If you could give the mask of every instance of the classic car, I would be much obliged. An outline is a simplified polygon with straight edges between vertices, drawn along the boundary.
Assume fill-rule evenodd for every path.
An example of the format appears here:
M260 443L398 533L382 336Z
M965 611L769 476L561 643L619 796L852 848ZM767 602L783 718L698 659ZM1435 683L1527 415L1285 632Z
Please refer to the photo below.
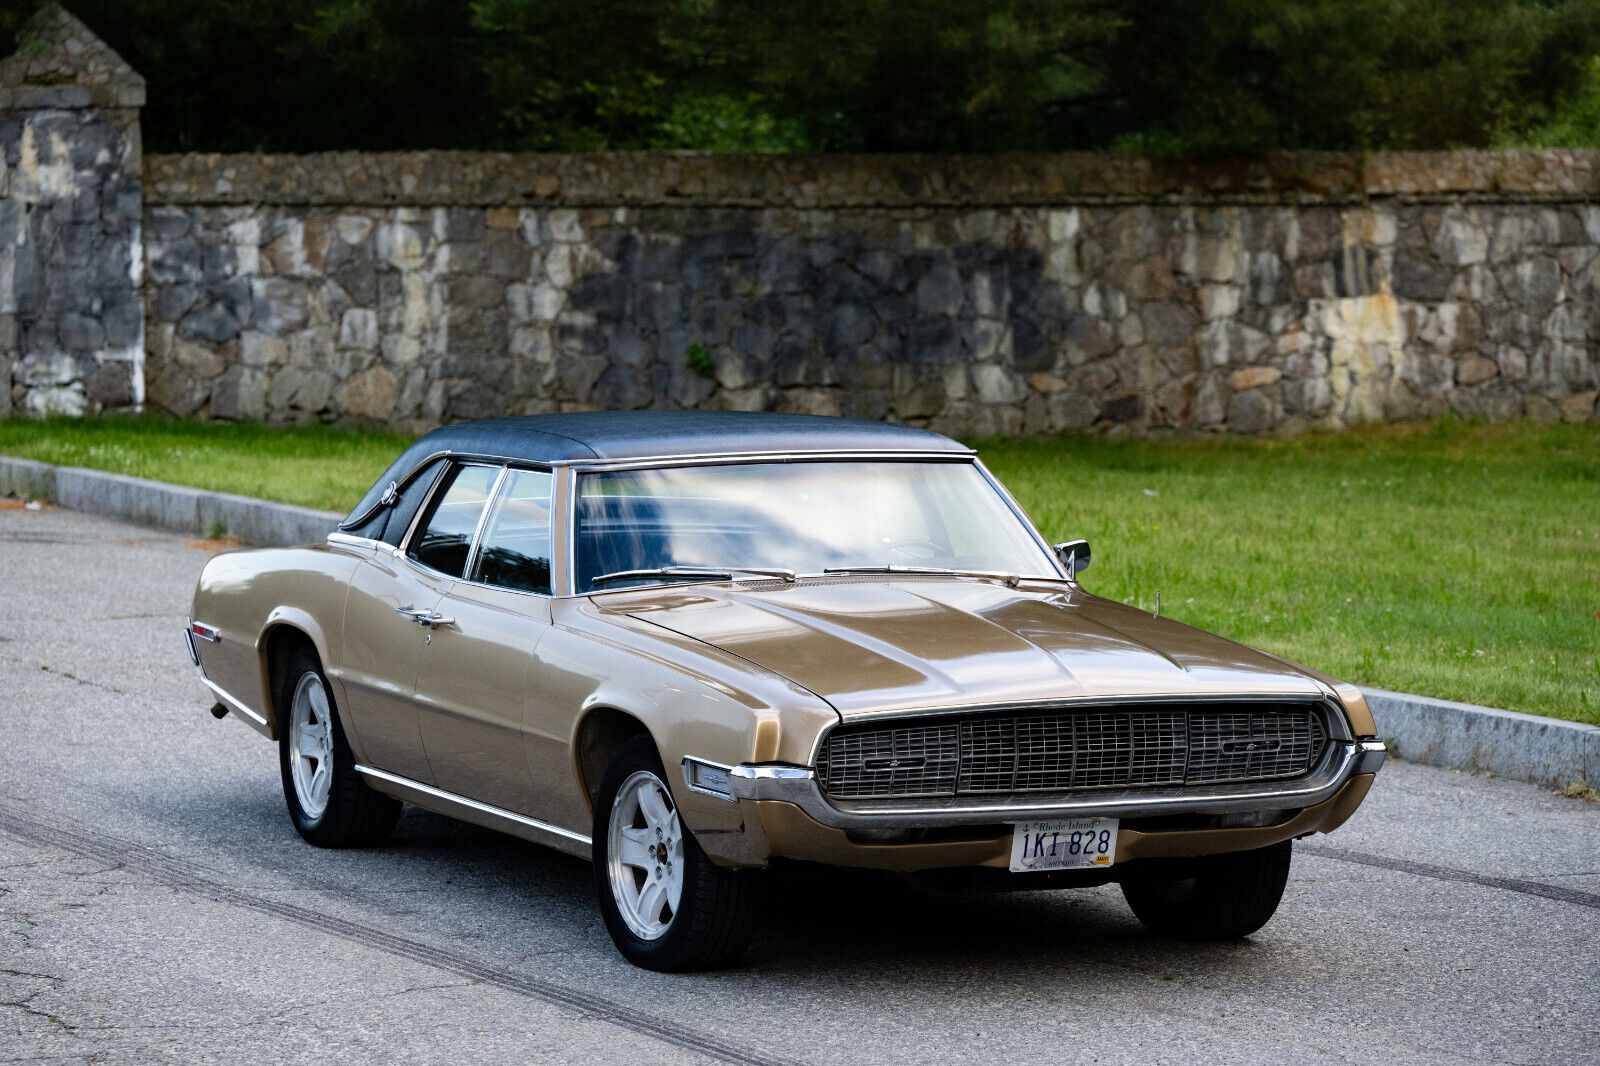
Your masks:
M313 845L350 848L384 841L405 802L591 859L599 906L616 947L637 965L669 971L726 966L740 958L756 923L765 868L801 860L997 888L1118 885L1148 930L1188 939L1242 938L1268 922L1284 891L1293 839L1339 827L1363 800L1385 755L1366 702L1353 686L1178 622L1087 593L1078 578L1092 557L1083 540L1050 546L967 446L906 425L818 417L706 412L597 412L496 419L437 428L407 448L323 544L218 554L201 573L185 638L217 705L277 742L285 800L296 831Z

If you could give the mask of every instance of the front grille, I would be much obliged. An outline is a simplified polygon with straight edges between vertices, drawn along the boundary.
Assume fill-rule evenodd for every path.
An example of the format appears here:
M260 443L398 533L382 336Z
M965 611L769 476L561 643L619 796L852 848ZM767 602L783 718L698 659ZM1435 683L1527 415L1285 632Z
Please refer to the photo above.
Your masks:
M1163 706L945 718L861 727L843 726L830 735L818 759L818 775L827 794L840 799L974 795L1246 782L1297 777L1312 771L1327 748L1328 734L1320 712L1313 707L1292 705L1230 706L1199 705L1191 707Z

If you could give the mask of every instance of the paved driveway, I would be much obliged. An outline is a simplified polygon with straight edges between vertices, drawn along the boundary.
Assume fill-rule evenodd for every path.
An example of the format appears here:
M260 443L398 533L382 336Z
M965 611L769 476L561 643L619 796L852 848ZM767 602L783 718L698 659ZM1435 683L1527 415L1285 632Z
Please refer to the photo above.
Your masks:
M592 902L587 866L547 850L408 808L390 847L366 852L323 852L300 843L284 813L273 747L236 721L215 722L179 639L190 590L206 555L180 538L65 512L0 510L0 1061L580 1062L1169 1062L1600 1063L1600 808L1527 786L1403 764L1388 766L1364 809L1339 832L1300 844L1289 891L1276 919L1247 943L1200 946L1167 943L1141 931L1114 888L982 897L907 897L875 878L817 873L779 888L775 910L742 969L710 976L668 977L632 969L613 952Z

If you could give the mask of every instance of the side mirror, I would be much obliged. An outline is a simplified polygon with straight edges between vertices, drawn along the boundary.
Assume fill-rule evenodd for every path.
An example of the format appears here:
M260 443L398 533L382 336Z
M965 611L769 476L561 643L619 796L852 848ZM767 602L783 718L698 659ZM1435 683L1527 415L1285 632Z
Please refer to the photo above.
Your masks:
M1088 568L1091 560L1090 544L1085 540L1079 539L1055 544L1052 549L1070 578L1075 578L1078 573Z

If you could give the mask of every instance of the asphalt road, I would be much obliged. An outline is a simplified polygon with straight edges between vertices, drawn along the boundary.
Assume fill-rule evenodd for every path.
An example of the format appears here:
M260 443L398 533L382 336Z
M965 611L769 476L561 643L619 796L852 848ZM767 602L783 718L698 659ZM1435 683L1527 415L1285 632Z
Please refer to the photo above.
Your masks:
M364 852L323 852L300 842L285 816L273 747L238 722L216 722L179 639L188 597L206 553L172 536L64 512L0 512L0 1062L84 1061L555 1062L1167 1062L1600 1063L1600 807L1518 784L1391 762L1361 813L1338 833L1299 844L1289 891L1275 920L1247 943L1199 946L1160 941L1137 926L1115 889L972 897L908 897L891 882L846 874L812 873L777 887L774 911L740 970L705 976L660 976L631 968L612 950L592 900L587 866L556 853L409 808L390 846Z

